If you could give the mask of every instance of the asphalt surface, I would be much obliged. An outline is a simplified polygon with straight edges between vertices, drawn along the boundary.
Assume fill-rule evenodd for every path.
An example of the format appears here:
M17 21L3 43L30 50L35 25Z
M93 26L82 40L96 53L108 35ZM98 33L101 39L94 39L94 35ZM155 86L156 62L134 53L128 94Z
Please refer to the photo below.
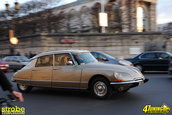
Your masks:
M144 106L149 104L153 106L161 106L164 104L169 105L167 106L172 107L172 75L168 75L165 73L154 73L152 74L148 73L143 75L147 78L149 78L149 82L146 83L142 85L131 89L126 93L117 94L115 95L111 98L107 100L99 100L91 97L89 93L85 91L67 90L63 90L52 88L33 88L31 92L26 94L24 94L25 102L23 103L15 103L15 105L26 108L26 115L152 115L150 114L146 114L141 110L145 107ZM7 75L10 80L12 73L7 73ZM16 85L17 84L13 83L15 91L16 89L17 91ZM152 114L155 115L163 115L161 114ZM170 111L169 115L172 114Z

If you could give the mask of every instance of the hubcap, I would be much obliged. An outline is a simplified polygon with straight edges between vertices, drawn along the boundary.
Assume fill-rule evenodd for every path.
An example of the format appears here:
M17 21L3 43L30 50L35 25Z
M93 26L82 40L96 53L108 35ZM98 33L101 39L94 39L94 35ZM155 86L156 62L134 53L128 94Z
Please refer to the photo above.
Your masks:
M28 86L21 84L19 84L19 88L22 90L26 90Z
M97 96L105 96L107 93L107 87L105 83L100 81L99 81L95 83L94 86L94 91Z

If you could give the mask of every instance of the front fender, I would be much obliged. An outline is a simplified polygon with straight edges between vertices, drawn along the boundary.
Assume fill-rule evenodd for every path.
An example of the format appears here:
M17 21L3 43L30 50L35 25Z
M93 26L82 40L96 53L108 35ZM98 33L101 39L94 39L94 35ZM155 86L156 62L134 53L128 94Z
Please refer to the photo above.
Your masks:
M81 76L81 89L87 89L88 88L88 84L91 78L97 75L100 75L106 77L109 81L113 81L115 79L114 75L114 71L110 70L101 69L103 70L99 69L83 69Z

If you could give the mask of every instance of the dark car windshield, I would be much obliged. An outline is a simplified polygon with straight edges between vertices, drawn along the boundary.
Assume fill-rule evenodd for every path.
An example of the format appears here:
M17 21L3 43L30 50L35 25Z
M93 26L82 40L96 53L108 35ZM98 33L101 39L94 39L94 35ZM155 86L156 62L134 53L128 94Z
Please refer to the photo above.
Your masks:
M93 56L88 52L82 52L80 53L74 53L73 55L75 59L78 63L79 64L86 64L90 63L97 62L97 61L94 56Z

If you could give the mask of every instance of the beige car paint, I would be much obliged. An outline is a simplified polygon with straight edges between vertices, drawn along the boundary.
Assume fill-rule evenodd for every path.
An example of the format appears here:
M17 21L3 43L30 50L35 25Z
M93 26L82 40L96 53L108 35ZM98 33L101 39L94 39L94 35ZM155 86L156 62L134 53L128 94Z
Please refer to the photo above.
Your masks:
M124 81L131 81L136 79L143 78L144 80L144 76L139 72L131 68L122 66L121 65L98 63L100 62L85 64L77 65L74 59L73 61L74 65L59 66L55 66L53 61L53 66L47 67L36 67L34 66L38 57L44 56L47 55L52 55L64 53L69 53L71 56L71 53L80 53L83 51L81 50L65 50L63 51L56 51L43 53L38 55L33 58L30 67L29 65L17 72L13 75L13 79L19 84L23 84L31 86L53 87L63 88L82 89L86 89L89 87L88 85L91 78L95 76L103 76L109 80L110 82L114 82L116 79L114 75L115 72L124 72L128 73L133 77L128 78L124 78ZM90 52L88 51L82 50L84 51L82 52Z

